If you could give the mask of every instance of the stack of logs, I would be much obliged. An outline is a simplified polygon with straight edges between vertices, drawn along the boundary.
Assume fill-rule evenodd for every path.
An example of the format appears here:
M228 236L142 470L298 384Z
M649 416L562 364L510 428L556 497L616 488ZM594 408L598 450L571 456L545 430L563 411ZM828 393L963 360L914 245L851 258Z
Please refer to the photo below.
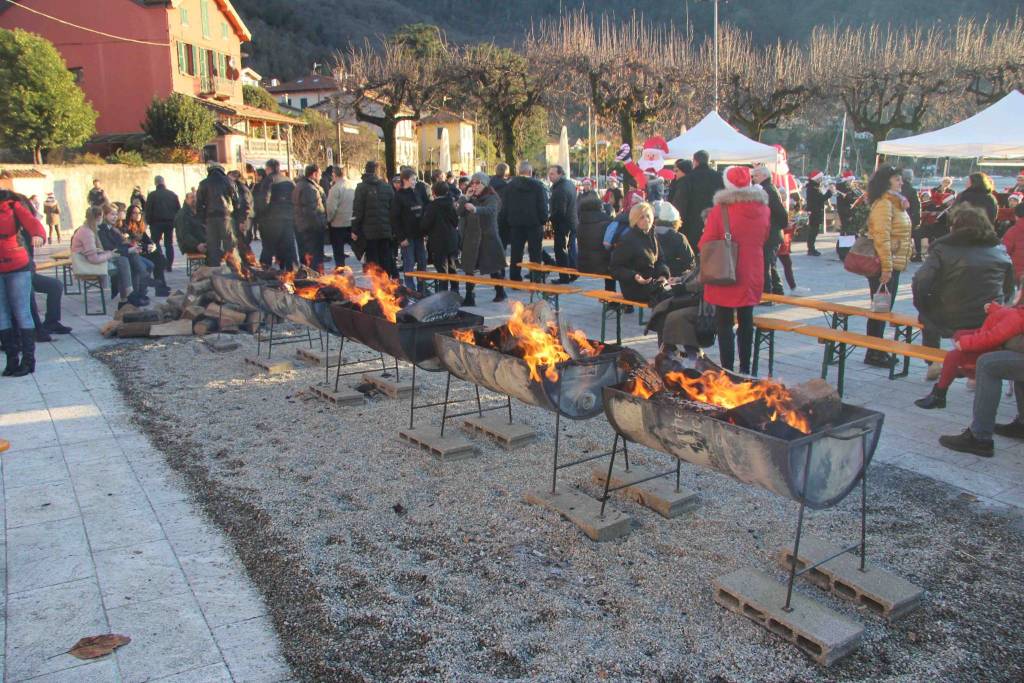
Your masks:
M234 333L240 331L255 332L258 327L259 313L244 313L226 303L221 306L221 301L212 288L211 275L218 270L207 265L194 270L186 291L177 290L155 307L142 310L128 303L116 311L112 320L102 326L101 331L106 337L149 337L195 335L201 336L215 332Z

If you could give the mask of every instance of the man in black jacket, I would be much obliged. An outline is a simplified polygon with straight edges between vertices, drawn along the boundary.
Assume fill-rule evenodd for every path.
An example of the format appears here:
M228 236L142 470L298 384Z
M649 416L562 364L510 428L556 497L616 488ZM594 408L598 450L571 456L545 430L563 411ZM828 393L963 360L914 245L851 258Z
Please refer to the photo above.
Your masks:
M783 231L788 225L788 212L782 202L777 189L772 182L771 172L764 165L754 168L751 175L754 182L758 183L767 192L770 217L770 226L769 235L764 247L765 269L764 292L782 294L784 292L780 278L776 268L776 252L783 241Z
M670 184L668 192L668 200L677 210L680 214L680 218L684 215L681 209L685 207L683 196L685 186L683 180L694 169L691 160L680 159L675 162L673 171L674 177Z
M902 173L902 178L901 195L906 198L909 204L907 211L911 221L912 232L912 236L920 235L921 215L922 210L918 191L913 185L913 179L914 175L912 169L904 169ZM919 236L914 242L914 252L911 257L912 262L922 262L921 247L921 240Z
M503 205L505 201L505 190L508 184L507 176L509 168L507 164L503 163L498 163L495 167L495 174L491 176L490 185L498 195ZM507 248L510 243L510 230L509 226L501 221L499 215L499 236L504 247Z
M365 263L376 263L393 278L397 279L398 274L395 262L390 217L391 206L394 200L394 191L391 185L378 177L378 163L374 161L367 161L361 181L356 188L353 203L353 239L358 247L362 243L365 247Z
M565 174L564 168L556 165L549 168L548 177L551 183L549 215L554 232L554 244L556 264L562 267L577 268L577 234L578 216L576 206L576 186ZM559 283L565 284L575 279L561 273L558 279Z
M303 264L320 272L323 268L324 235L326 228L326 203L323 191L319 184L320 170L316 164L310 164L305 167L303 176L297 180L294 186L292 198L296 239L299 245L300 259Z
M267 268L275 259L282 270L290 270L294 268L296 260L296 244L292 196L294 184L287 176L280 172L280 163L275 159L270 159L265 164L266 175L257 193L262 199L256 206L262 242L260 261Z
M824 178L824 174L819 170L811 172L806 185L806 202L808 214L807 235L806 239L808 256L820 256L821 254L815 247L816 238L824 225L825 209L826 204L834 191L834 186L830 186L823 192L820 184Z
M426 204L422 199L417 187L419 184L415 170L410 167L404 167L400 174L401 184L390 207L390 220L394 242L398 243L400 249L403 272L426 269L427 257L420 224ZM418 288L416 280L410 277L404 277L405 286L410 289ZM424 283L420 282L419 289L424 290Z
M692 246L696 249L703 232L704 224L702 214L704 210L712 207L715 193L724 188L724 182L720 173L709 167L709 155L705 150L695 152L692 159L693 170L685 175L676 191L676 200L672 202L679 211L683 221L683 232Z
M156 188L148 194L144 204L144 213L154 244L159 248L163 240L168 272L172 269L174 253L173 242L173 236L174 220L181 206L178 196L172 191L166 188L163 176L155 176L154 181Z
M233 223L233 238L236 243L248 245L249 241L248 237L251 221L254 215L254 200L252 192L239 170L233 170L228 173L229 178L234 182L239 201L232 215Z
M542 263L543 227L548 218L547 198L544 186L532 176L533 172L532 166L527 162L521 162L518 169L518 175L510 181L505 189L505 200L502 204L499 216L499 226L503 221L509 225L511 252L510 280L522 281L521 268L517 265L522 261L524 246L528 245L530 261L536 263Z
M222 165L212 162L208 167L208 176L199 183L196 198L196 213L198 218L203 221L207 229L207 265L216 266L220 264L225 254L233 249L232 230L232 216L239 203L236 185L226 174Z

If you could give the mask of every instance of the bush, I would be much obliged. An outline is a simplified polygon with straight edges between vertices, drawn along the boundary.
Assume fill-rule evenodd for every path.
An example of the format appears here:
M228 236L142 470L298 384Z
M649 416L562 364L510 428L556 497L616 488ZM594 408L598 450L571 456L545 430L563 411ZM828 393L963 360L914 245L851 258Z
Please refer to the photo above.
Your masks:
M143 129L151 137L155 144L161 147L198 149L217 136L214 126L216 119L214 114L194 98L173 92L169 97L163 100L155 97L146 113Z
M141 153L135 150L119 149L106 158L106 163L113 164L121 164L131 166L144 166L146 162Z
M67 157L67 163L74 164L83 164L87 165L98 164L102 164L106 163L105 159L98 154L90 152L86 152L82 153L76 153L72 154Z

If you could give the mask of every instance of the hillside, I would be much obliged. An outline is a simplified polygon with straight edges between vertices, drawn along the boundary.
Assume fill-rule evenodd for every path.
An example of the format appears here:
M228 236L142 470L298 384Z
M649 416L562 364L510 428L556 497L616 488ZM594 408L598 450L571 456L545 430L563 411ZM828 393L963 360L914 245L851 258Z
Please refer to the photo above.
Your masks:
M251 65L263 75L287 79L307 73L314 62L333 63L334 52L351 42L389 33L403 24L421 22L439 25L455 43L493 41L507 45L516 43L529 31L531 24L558 14L560 9L573 10L585 5L591 13L615 12L621 15L636 11L656 22L672 22L680 28L686 27L687 1L642 0L628 4L611 0L506 0L502 2L480 3L462 0L232 0L234 4L253 32L254 40L248 51ZM987 0L984 4L968 0L948 0L937 4L932 0L863 0L857 3L842 3L831 0L777 0L773 3L753 0L721 0L720 18L752 32L759 43L772 42L778 38L801 41L815 24L854 24L875 22L901 24L940 21L954 24L960 15L1004 19L1020 9L1019 0ZM698 38L711 31L711 5L708 1L688 0L690 27Z

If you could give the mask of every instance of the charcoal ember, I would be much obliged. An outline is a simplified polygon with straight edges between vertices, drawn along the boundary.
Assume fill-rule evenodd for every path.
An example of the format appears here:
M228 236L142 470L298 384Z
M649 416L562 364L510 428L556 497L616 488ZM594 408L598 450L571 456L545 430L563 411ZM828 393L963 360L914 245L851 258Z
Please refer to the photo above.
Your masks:
M364 313L380 317L383 317L383 311L378 301L375 299L370 301L361 309Z
M723 418L736 425L761 432L775 437L790 440L805 436L801 431L789 425L781 419L771 419L777 412L763 399L759 399L725 411Z
M795 409L807 418L813 431L829 423L835 422L840 416L842 409L842 402L837 390L822 379L818 378L788 388Z
M297 277L294 281L294 285L296 289L301 288L313 287L317 287L319 283L318 279L314 278L303 278Z
M630 371L629 380L642 382L647 389L656 394L660 392L664 392L666 388L662 377L652 364L645 364Z
M626 373L631 373L638 368L647 365L647 361L642 354L631 348L623 348L619 354L617 361L618 367Z
M685 398L680 394L668 390L657 394L652 399L672 404L684 410L702 415L719 419L724 419L726 411L724 408L703 402Z
M340 289L332 285L330 285L319 288L316 294L316 301L325 302L332 302L345 300Z

